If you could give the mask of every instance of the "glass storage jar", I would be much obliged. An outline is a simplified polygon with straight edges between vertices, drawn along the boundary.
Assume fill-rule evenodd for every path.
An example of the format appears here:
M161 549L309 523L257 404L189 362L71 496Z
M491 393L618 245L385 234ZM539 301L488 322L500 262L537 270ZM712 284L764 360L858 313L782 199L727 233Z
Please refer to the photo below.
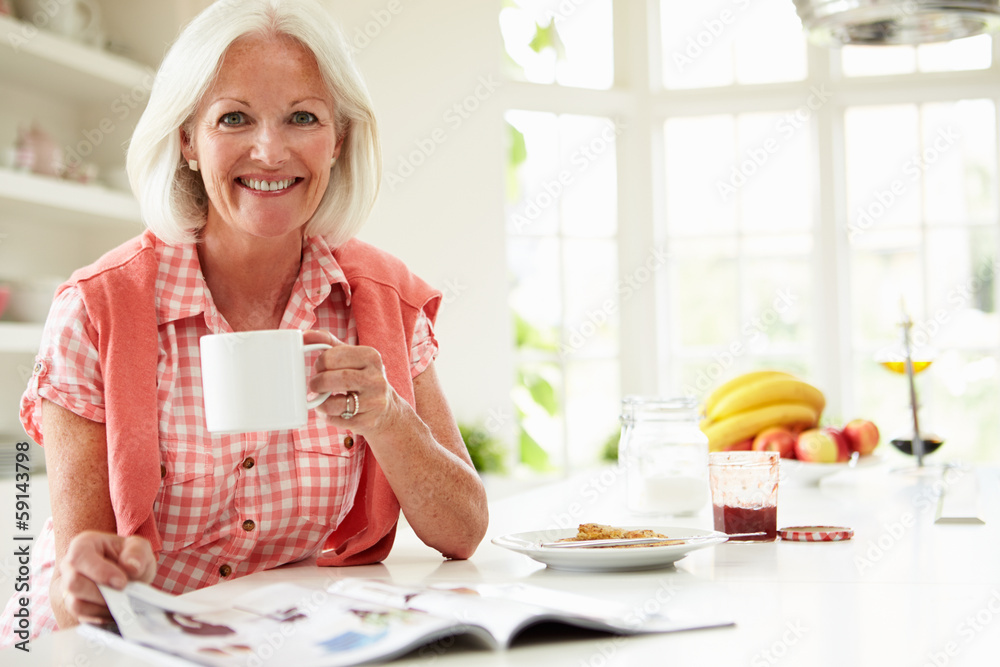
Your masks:
M666 398L635 396L627 396L622 400L620 454L626 473L627 505L630 512L647 515L687 515L695 513L707 504L709 496L708 471L708 440L699 427L697 403L694 398Z

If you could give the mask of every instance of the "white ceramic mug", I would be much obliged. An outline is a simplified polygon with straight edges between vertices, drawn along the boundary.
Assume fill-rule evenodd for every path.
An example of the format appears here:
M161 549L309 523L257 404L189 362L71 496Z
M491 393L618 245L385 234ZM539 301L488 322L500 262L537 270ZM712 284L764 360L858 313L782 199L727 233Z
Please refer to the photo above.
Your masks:
M206 335L200 339L202 381L205 412L208 431L215 433L237 433L292 429L304 426L308 420L308 411L325 401L330 393L321 394L312 400L308 400L305 370L306 352L331 348L326 344L304 345L302 331L290 329L286 330L267 330Z

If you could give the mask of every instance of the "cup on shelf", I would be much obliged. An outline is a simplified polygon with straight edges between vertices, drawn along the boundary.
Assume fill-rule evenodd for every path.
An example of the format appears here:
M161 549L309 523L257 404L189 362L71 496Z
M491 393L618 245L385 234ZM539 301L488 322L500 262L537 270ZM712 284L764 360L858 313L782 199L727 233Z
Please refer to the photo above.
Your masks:
M9 298L10 293L10 289L8 285L0 283L0 317L2 317L6 308Z
M28 128L19 128L14 155L14 167L18 170L32 172L37 174L57 177L62 175L64 168L63 152L54 138L37 123L33 122Z
M49 0L16 0L16 10L23 19L31 22L38 27L95 47L102 48L106 38L99 4L94 0L60 0L56 2Z

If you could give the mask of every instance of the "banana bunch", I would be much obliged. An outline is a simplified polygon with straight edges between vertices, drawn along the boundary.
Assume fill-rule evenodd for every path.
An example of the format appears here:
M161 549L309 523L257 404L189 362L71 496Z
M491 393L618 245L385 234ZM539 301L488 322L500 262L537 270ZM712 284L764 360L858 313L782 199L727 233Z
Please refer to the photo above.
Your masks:
M700 426L708 438L710 451L722 451L739 442L753 437L766 428L773 426L783 426L806 429L816 426L825 405L825 396L818 388L787 373L776 371L756 371L741 375L719 386L706 397L703 407L704 418Z

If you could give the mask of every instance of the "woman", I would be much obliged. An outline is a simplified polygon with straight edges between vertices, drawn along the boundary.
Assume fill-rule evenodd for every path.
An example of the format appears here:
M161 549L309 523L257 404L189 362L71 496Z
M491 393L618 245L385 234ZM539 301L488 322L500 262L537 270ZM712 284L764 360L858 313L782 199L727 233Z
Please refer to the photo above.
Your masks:
M165 58L127 154L127 169L149 230L73 276L55 297L33 378L22 400L21 422L45 448L54 516L36 542L33 578L32 634L110 617L97 584L121 587L129 580L144 581L176 594L318 554L323 564L355 564L381 561L391 546L400 508L419 538L449 558L469 558L486 532L486 499L435 375L433 321L441 296L390 256L353 239L374 204L381 167L376 129L368 95L330 18L310 0L219 1L189 24ZM208 434L201 401L198 339L205 334L273 328L305 329L305 341L331 344L317 360L309 388L333 393L299 430L238 435ZM4 616L4 642L12 640L10 606Z

